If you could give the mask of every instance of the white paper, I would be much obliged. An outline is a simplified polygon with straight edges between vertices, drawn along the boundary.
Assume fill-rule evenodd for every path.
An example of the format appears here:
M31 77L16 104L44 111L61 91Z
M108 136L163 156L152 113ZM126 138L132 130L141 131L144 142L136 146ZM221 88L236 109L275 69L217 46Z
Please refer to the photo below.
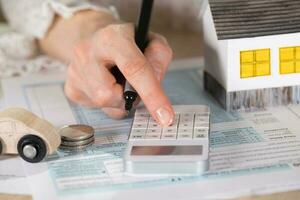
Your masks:
M57 127L74 123L82 123L92 125L96 130L96 143L85 152L78 154L70 154L60 151L56 154L49 157L47 161L39 164L32 164L24 163L31 189L35 199L100 199L130 199L180 199L229 198L247 195L252 195L283 191L300 188L300 141L299 137L300 125L299 121L300 111L299 106L293 106L278 108L266 111L247 113L227 113L209 96L203 91L201 73L196 69L177 70L169 72L164 83L165 90L174 104L205 104L210 106L212 114L211 137L210 170L202 176L172 177L131 177L123 173L122 155L126 145L127 135L130 129L131 118L120 120L112 120L107 117L98 109L88 109L72 104L65 98L63 90L63 79L59 75L39 76L33 76L26 78L3 80L3 86L7 105L16 105L23 106L52 122Z
M0 159L0 193L24 194L29 194L31 193L30 188L27 181L26 176L25 170L24 170L22 162L19 157L13 156L1 156Z

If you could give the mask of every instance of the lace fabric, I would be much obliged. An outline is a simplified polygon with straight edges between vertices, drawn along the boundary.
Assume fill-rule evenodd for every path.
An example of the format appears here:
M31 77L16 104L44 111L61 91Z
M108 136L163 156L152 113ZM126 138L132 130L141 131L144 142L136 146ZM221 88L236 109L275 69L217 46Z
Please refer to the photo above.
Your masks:
M115 17L119 16L113 6L102 7L85 0L1 0L1 5L5 16L8 22L9 26L1 25L0 32L0 77L23 76L32 73L53 70L63 70L67 67L62 63L56 60L50 58L44 55L40 54L36 40L38 38L43 38L51 25L55 15L57 14L65 18L71 17L76 12L87 9L101 10L112 13Z

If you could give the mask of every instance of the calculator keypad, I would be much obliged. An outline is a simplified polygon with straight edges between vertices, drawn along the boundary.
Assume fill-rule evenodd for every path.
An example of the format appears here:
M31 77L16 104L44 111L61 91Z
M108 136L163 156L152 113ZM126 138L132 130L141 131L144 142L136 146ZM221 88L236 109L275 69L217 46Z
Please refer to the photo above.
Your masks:
M184 140L207 139L209 132L209 111L197 112L177 112L172 125L163 128L145 111L143 112L136 112L135 116L131 131L130 138L132 140L144 139L159 140Z

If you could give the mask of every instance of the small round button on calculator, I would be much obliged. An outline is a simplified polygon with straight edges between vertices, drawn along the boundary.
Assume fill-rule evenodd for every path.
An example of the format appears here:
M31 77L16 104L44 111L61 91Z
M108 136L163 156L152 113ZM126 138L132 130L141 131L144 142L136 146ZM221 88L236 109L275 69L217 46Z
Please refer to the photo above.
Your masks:
M209 107L202 105L181 105L173 107L176 114L172 125L163 128L153 119L145 108L137 109L134 118L130 134L129 133L128 145L124 156L125 168L127 172L138 174L150 173L161 174L198 174L204 172L208 167L209 140L210 122L210 112Z

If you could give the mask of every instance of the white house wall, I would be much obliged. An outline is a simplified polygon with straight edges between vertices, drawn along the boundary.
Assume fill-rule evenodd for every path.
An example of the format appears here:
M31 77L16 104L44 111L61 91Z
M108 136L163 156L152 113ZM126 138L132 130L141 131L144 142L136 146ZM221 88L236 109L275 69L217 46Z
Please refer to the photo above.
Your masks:
M228 72L228 84L227 91L230 92L232 91L249 90L261 88L266 88L279 87L300 85L300 73L288 74L280 74L279 57L279 48L284 47L289 47L300 46L300 32L295 34L290 34L260 37L252 38L236 39L228 40ZM270 48L271 54L271 75L251 78L240 78L240 51L262 49L266 48ZM226 62L225 58L223 62Z
M220 41L218 41L211 13L209 6L207 6L207 8L204 13L202 24L203 25L204 45L205 68L206 71L211 75L225 88L227 88L227 63L228 58L227 53L228 42L226 40Z

